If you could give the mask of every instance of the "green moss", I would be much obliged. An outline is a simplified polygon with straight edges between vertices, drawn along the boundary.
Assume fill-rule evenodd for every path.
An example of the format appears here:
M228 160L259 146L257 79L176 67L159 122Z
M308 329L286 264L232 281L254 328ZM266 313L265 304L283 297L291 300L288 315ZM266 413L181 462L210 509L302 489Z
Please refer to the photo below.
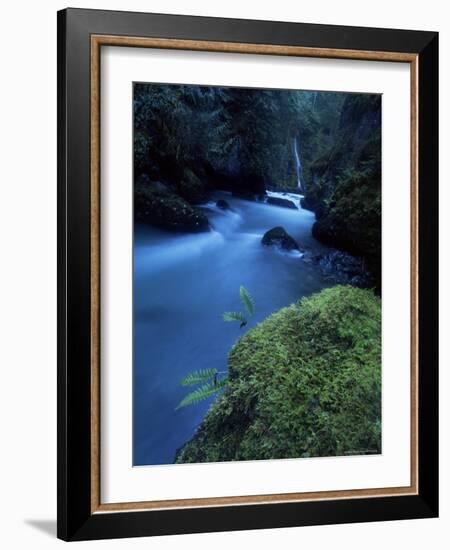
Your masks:
M140 185L135 189L134 202L134 206L135 218L142 223L147 223L170 231L191 232L199 232L209 230L209 224L205 215L200 211L193 207L180 197L174 193L158 188L157 184L151 185Z
M229 384L224 394L213 403L194 437L177 453L176 463L347 455L381 452L381 302L371 291L345 286L337 286L323 291L277 312L243 336L232 349L229 355Z
M368 268L372 276L373 285L379 289L381 285L381 177L377 172L369 171L348 171L337 179L338 183L334 192L331 197L326 203L320 216L313 226L313 235L319 240L324 243L347 251L354 255L364 257Z
M351 94L346 97L341 113L337 139L310 164L311 176L308 184L303 205L316 213L317 221L313 228L313 235L321 242L364 258L366 266L372 277L372 284L380 291L381 285L381 101L379 96L367 94Z

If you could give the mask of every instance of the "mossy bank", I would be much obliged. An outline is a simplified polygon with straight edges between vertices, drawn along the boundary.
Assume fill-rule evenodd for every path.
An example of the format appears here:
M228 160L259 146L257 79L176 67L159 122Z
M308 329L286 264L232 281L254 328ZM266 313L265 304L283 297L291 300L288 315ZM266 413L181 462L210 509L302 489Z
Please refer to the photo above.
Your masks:
M347 455L381 452L381 301L370 291L347 286L335 286L280 310L239 339L230 352L228 361L229 381L226 391L211 406L204 420L191 440L178 450L175 462L184 463Z

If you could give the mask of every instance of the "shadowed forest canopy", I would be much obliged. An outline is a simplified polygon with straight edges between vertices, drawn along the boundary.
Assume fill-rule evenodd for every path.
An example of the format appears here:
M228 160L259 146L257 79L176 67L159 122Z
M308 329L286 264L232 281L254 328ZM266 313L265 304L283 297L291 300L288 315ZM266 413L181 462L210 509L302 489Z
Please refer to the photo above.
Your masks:
M377 283L380 279L381 237L381 95L325 92L134 83L134 147L135 209L136 218L174 231L200 231L208 229L208 220L195 209L195 205L206 201L211 190L226 189L240 196L253 199L264 195L266 189L295 190L301 184L303 207L314 210L317 220L313 227L313 235L324 243L364 258Z
M333 138L338 128L341 110L346 94L295 91L170 85L136 84L134 96L135 106L135 163L136 175L143 173L162 179L178 178L186 166L199 174L206 173L212 187L223 186L226 179L230 188L239 186L256 191L263 191L268 185L293 189L297 187L294 147L294 140L297 139L302 153L302 163L305 168L304 179L311 179L309 168L313 160L319 158L333 143ZM214 176L221 176L220 182L214 181Z

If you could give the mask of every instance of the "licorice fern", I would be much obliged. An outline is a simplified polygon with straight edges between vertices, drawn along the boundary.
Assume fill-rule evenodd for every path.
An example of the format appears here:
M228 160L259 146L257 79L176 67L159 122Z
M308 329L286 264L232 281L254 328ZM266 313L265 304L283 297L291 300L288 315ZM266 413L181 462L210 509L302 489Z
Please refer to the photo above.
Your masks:
M253 315L254 311L254 304L253 300L248 292L243 285L240 288L240 298L249 316Z
M252 298L249 293L244 286L240 286L239 295L242 303L246 311L247 316L241 312L227 312L223 313L222 317L224 321L238 321L240 324L240 328L244 327L248 321L248 317L252 316L254 312L254 303Z
M245 322L246 320L244 315L240 312L224 312L223 315L223 320L226 321L234 321Z
M227 385L228 381L226 378L221 380L215 380L208 382L199 388L190 393L186 396L183 399L178 405L176 409L195 404L206 399L207 399L217 393Z
M228 382L225 372L219 371L214 368L209 369L201 369L190 373L179 382L183 386L193 386L202 384L200 387L191 392L183 398L176 408L177 409L198 403L216 394L225 388ZM239 290L240 299L246 311L248 317L254 314L254 304L253 300L245 287L241 286ZM236 321L240 323L240 328L244 327L248 322L245 313L239 312L224 312L222 316L224 321ZM219 379L220 375L225 375L223 378Z
M201 383L206 382L215 377L218 373L217 369L214 368L210 369L203 369L191 372L186 377L181 380L180 384L183 386L189 386L196 385Z

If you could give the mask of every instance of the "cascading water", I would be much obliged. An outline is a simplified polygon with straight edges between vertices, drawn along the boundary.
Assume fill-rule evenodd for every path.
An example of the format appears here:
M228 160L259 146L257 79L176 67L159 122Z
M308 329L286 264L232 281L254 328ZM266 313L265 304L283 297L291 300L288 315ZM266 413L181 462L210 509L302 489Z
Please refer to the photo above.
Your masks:
M298 144L297 137L295 137L294 140L294 155L296 168L297 180L297 186L300 191L303 192L303 188L301 180L301 174L302 168L301 161L299 155L298 148Z
M199 369L214 368L226 370L228 353L238 338L246 333L237 326L223 321L222 313L240 309L239 288L244 285L255 299L255 312L247 326L247 331L279 309L322 289L327 284L314 263L301 261L300 255L261 245L261 238L271 227L282 226L302 246L317 249L317 245L310 233L315 215L310 211L286 208L261 202L242 200L218 191L209 203L201 207L208 217L213 230L199 234L174 234L139 224L135 227L134 256L134 392L133 396L134 418L134 465L165 464L173 462L176 450L192 437L214 398L176 411L177 405L187 392L179 383L187 373ZM218 199L225 199L231 208L225 211L215 205ZM284 198L298 202L300 194L278 194Z

